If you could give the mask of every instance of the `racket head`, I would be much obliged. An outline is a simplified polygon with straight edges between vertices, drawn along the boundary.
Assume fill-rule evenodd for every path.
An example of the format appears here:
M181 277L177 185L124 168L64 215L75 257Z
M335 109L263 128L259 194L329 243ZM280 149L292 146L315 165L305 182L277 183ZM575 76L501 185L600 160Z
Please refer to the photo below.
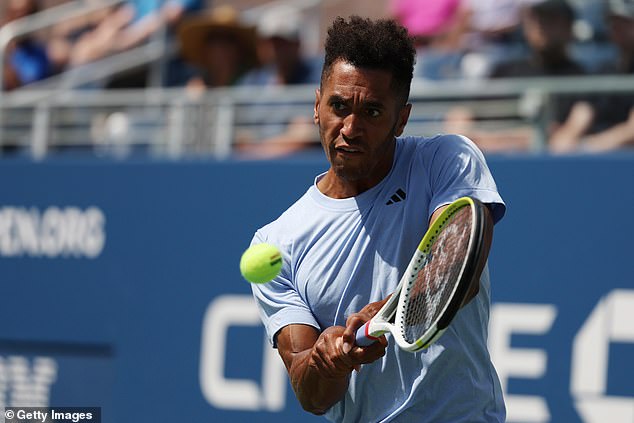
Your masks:
M477 200L469 197L462 197L449 205L430 226L418 247L404 277L394 319L393 335L398 346L407 351L413 352L426 348L438 339L446 329L456 314L468 293L478 263L487 252L484 246L487 221L483 204Z

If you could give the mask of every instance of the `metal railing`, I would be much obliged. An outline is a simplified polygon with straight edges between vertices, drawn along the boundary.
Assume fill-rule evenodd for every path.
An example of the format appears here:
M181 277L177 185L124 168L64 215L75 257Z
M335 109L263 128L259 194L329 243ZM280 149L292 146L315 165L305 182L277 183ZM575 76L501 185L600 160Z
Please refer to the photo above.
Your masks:
M170 157L189 155L209 155L220 158L227 157L242 134L248 134L247 141L258 142L284 130L290 122L299 117L311 121L315 86L290 87L246 87L218 89L195 93L182 89L110 90L27 91L6 94L0 105L2 138L5 144L30 153L34 158L41 158L51 151L86 149L123 155L135 151ZM549 121L549 99L552 95L599 93L634 93L634 76L614 76L610 77L590 77L472 81L414 82L410 97L413 108L405 134L430 135L443 131L444 118L449 111L458 106L470 109L477 125L491 130L530 126L535 132L535 149L543 148L545 128Z

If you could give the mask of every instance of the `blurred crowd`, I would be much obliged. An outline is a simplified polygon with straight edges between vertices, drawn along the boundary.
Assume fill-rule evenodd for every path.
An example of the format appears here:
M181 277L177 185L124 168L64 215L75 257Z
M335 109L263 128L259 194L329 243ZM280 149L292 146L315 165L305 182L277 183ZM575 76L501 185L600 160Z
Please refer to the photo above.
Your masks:
M184 87L194 93L211 88L233 86L283 86L319 83L321 55L308 55L302 43L307 36L301 12L289 1L267 9L255 19L246 19L237 7L218 5L211 0L127 0L87 15L66 20L43 30L13 39L4 52L3 75L4 90L12 90L140 45L155 36L168 37L178 47L177 53L165 61L160 83L164 86ZM414 77L425 81L577 76L584 75L632 75L634 71L634 0L387 0L385 14L400 21L414 38L418 53ZM559 94L551 97L549 119L544 136L551 152L606 151L634 146L634 89L629 91L600 94ZM287 122L268 126L268 133L243 131L236 134L236 146L241 153L267 157L290 153L320 144L310 116L299 113ZM443 123L447 131L464 133L487 151L522 151L531 149L536 135L529 125L497 130L486 129L479 125L476 109L456 106L447 113ZM0 7L0 26L63 3L68 0L2 0ZM141 67L100 82L104 88L141 88L149 85L149 67ZM266 105L244 110L255 118L267 119ZM289 100L287 107L291 111L296 106Z

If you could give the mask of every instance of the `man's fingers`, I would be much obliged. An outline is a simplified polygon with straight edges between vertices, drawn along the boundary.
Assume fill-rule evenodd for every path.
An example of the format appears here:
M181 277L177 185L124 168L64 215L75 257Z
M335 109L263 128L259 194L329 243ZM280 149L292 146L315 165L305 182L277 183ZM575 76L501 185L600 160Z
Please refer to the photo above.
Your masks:
M364 316L359 313L356 313L349 315L346 321L346 329L343 334L350 333L354 334L358 328L362 326L365 322L369 320L369 316Z
M356 334L356 330L363 325L364 321L363 319L356 315L352 315L347 318L346 324L346 328L342 334L343 344L342 349L345 354L348 354L355 344Z
M337 338L335 342L337 346L342 351L344 355L347 355L350 351L351 350L353 345L350 343L349 338L345 337L345 333L341 335L343 336Z
M313 358L316 366L319 368L322 374L332 378L345 376L352 370L354 365L356 364L350 356L342 353L343 349L343 341L341 336L326 336L323 341L316 345L316 353Z
M351 350L348 354L354 362L358 363L367 364L375 361L381 357L385 355L387 343L385 336L381 336L378 341L368 346L364 347L356 347Z

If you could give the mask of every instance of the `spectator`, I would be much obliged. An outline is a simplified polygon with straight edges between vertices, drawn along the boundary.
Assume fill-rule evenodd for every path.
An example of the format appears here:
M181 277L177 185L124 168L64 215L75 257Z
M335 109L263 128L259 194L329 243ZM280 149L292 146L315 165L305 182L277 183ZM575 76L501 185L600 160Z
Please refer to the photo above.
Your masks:
M609 32L612 40L617 47L619 52L619 57L616 63L605 65L604 71L612 73L629 74L634 73L634 0L609 0L608 5L607 16Z
M462 6L468 22L468 32L466 36L466 43L469 51L462 60L462 73L467 78L484 78L490 75L492 69L500 62L520 58L527 53L521 30L521 14L524 7L540 0L462 0Z
M30 35L28 35L12 40L8 45L5 51L3 69L4 90L11 90L35 81L45 78L51 74L51 65L45 46ZM7 0L1 25L9 23L36 13L39 11L38 5L36 0Z
M526 7L522 16L522 27L525 39L531 51L530 57L501 63L494 69L491 76L495 78L505 77L558 76L579 75L584 73L583 68L568 55L568 48L573 38L573 25L575 17L573 8L564 0L547 0Z
M171 39L170 29L177 25L187 13L197 10L201 7L202 0L129 0L114 7L108 8L56 25L52 32L51 52L57 69L61 70L80 66L141 45L154 36L167 36L167 40ZM147 85L148 67L144 66L115 77L107 86L114 88L142 87ZM166 35L162 32L167 27Z
M101 59L114 53L123 50L120 46L118 39L124 31L127 26L133 21L135 14L134 8L127 4L125 4L106 11L99 21L93 23L94 26L79 28L71 34L72 38L68 40L66 47L68 51L66 66L71 67L79 66L94 61Z
M463 0L464 7L468 10L470 29L477 33L486 40L491 40L505 42L510 40L515 41L519 41L517 38L520 21L522 6L528 4L537 2L535 0Z
M464 53L464 36L467 21L460 0L392 0L390 4L390 12L395 19L403 25L414 39L417 55L415 70L415 76L423 79L436 80L462 77L461 61Z
M102 8L91 13L85 14L71 18L65 19L51 27L47 34L48 44L48 51L55 73L65 70L73 60L79 65L90 60L83 60L70 59L73 54L81 56L86 53L81 53L74 48L77 41L84 35L92 31L96 28L113 13L114 8Z
M299 10L292 6L276 6L265 12L261 17L257 26L257 31L259 39L259 53L262 63L261 67L248 73L241 81L241 85L258 85L265 86L303 84L319 82L320 72L319 63L304 58L302 54L301 35L301 16Z
M301 15L299 10L292 6L274 6L262 14L257 26L259 41L258 50L263 66L246 74L239 84L246 86L275 87L302 84L319 84L321 62L305 58L302 53L301 36ZM320 146L312 118L312 108L289 101L275 104L263 102L245 109L242 116L250 126L262 128L257 131L244 129L237 132L236 141L238 152L242 155L260 158L267 158L285 155L304 150L313 146Z
M128 0L128 4L134 9L134 18L132 23L123 30L118 38L116 47L119 51L128 49L139 44L148 39L154 34L158 32L166 25L172 27L180 22L187 12L199 11L202 6L202 0Z
M499 63L494 69L491 78L528 77L549 77L579 75L585 74L583 68L568 55L568 47L573 37L572 28L575 16L572 8L565 0L545 0L525 7L522 13L522 29L531 53L529 57ZM511 150L527 150L531 148L535 135L533 130L527 127L519 127L498 132L479 130L475 128L471 111L462 109L451 111L448 115L446 125L451 130L462 129L484 150L490 151ZM545 131L550 134L557 130L565 121L578 97L571 95L554 95L549 98L554 116L548 116L549 126Z
M575 18L574 9L564 0L546 0L526 7L522 16L522 26L525 37L531 51L530 57L501 63L493 70L492 78L508 77L572 76L584 74L584 69L569 56L568 48L573 39L573 25ZM554 109L553 128L548 128L549 132L565 121L576 98L569 96L558 95L550 98Z
M189 79L186 84L190 87L204 87L211 88L234 85L256 62L255 39L255 29L239 22L237 11L230 6L220 6L207 13L189 18L183 22L178 31L181 53L182 57L189 63L196 67L202 74Z
M634 93L630 91L625 93L615 93L611 95L593 96L587 101L581 101L576 103L564 124L552 136L549 144L553 152L566 152L578 149L596 152L605 151L634 146ZM606 17L610 36L618 49L619 55L616 61L604 64L601 68L604 74L634 74L634 0L608 0Z

